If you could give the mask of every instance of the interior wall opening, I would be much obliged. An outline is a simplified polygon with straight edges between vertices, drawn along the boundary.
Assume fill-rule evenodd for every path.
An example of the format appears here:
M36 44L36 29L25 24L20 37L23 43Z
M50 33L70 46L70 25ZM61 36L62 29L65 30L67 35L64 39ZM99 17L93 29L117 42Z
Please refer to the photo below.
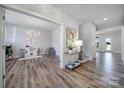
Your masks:
M32 59L40 58L45 56L50 57L54 57L58 59L58 63L59 65L61 53L60 48L61 43L60 39L61 35L61 26L58 24L46 21L47 20L41 20L34 17L33 17L23 14L13 11L7 10L6 8L5 13L5 50L5 56L6 74L6 86L8 83L7 78L9 78L9 68L11 60L14 61L24 61Z

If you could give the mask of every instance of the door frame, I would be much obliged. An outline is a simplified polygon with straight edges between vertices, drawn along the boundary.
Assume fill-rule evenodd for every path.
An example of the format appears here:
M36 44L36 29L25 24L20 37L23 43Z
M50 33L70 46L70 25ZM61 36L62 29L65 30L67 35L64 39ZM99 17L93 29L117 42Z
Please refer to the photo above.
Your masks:
M122 26L121 29L121 59L123 62L123 66L124 64L124 26Z
M0 55L0 86L1 88L5 87L5 10L0 4L0 52L1 50Z
M52 19L48 17L43 17L41 14L41 16L29 11L27 11L20 9L11 7L4 5L0 5L1 10L0 10L2 13L3 14L5 14L5 9L12 11L17 12L28 15L28 16L32 16L36 18L44 20L58 24L60 27L60 51L59 49L60 53L60 65L59 63L60 68L64 69L65 68L64 59L64 27L65 27L63 23L59 22L56 20ZM4 55L2 57L2 61L1 59L2 66L0 68L3 72L2 73L2 80L1 78L0 82L2 82L0 85L0 87L5 87L5 78L3 81L3 77L5 77L5 51L1 51L3 52L0 54ZM4 37L2 37L1 36L2 40L5 40L5 32L5 27L6 26L2 25L2 29L0 29L0 33L1 32L4 32L3 34L4 34L3 36L4 36ZM3 50L5 50L5 46L4 48L5 45L0 45ZM5 41L0 41L1 44L4 43L4 42ZM5 22L0 20L2 24L5 24L3 23ZM0 15L0 17L1 16L3 15ZM4 13L3 11L4 9ZM4 75L3 73L4 71Z
M123 66L124 64L124 26L119 26L118 28L120 29L121 35L121 59L123 62ZM98 32L101 33L105 33L103 32ZM110 50L109 52L111 52ZM116 30L115 29L115 31L116 31ZM117 29L117 31L118 31L118 30ZM111 31L110 30L110 32L111 32ZM97 34L98 34L98 33L97 32ZM113 53L113 52L112 51L112 53Z

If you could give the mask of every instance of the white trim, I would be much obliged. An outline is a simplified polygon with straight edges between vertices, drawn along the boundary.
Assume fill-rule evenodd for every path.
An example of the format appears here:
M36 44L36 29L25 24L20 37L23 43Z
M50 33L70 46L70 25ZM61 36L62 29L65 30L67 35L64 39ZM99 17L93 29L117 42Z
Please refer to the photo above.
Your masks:
M5 12L3 8L0 6L0 52L1 50L0 55L0 87L5 87L5 77L3 80L3 76L5 75L5 29L4 25L5 21L3 20L3 16L5 16Z
M96 50L96 52L105 52L116 53L121 54L121 51L112 51L100 50Z
M44 56L34 56L30 57L20 58L17 60L20 61L31 59L35 59L43 57Z
M12 11L15 11L26 14L30 16L33 16L41 19L55 23L60 25L61 27L61 38L60 36L61 44L61 48L60 49L61 53L60 57L61 63L60 61L60 66L62 69L65 68L64 61L64 52L63 54L64 48L64 43L63 45L64 41L63 39L65 38L63 38L64 32L63 26L64 27L62 23L57 21L53 19L39 14L35 12L31 12L31 11L20 8L13 5L2 5L3 7Z
M121 28L121 55L122 53L121 58L123 61L123 65L124 63L124 26L122 27Z
M60 61L60 66L63 70L65 68L64 57L64 25L61 25L61 30L60 43L61 43L60 46L61 47L60 50L60 55L61 53L60 57L61 63Z
M2 32L2 28L1 30L2 27L2 23L1 25L2 21L1 23L2 20L1 15L2 17L1 13L2 15L1 11L2 13L2 9L0 5L0 51L3 51L2 50L2 37L1 39L2 33L1 35ZM1 89L3 84L2 81L2 75L3 77L2 70L2 53L0 52L0 87Z
M121 31L121 27L123 26L120 26L116 27L105 29L97 31L96 30L96 35L101 34L109 33L112 32Z
M31 16L44 20L55 23L61 25L62 23L55 20L46 16L44 16L35 12L34 12L24 9L18 7L13 5L4 5L6 4L2 5L3 8L13 11L18 12Z
M90 60L93 60L91 58L87 58L83 60L77 60L81 63L84 63Z

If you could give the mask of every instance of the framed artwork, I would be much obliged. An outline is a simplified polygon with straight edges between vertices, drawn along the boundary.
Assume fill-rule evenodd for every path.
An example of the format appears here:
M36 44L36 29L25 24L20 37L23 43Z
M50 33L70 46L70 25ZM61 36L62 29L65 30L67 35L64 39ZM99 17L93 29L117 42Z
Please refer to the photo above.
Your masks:
M72 47L74 47L74 41L78 39L76 30L72 28L67 27L66 30L66 46L67 48Z

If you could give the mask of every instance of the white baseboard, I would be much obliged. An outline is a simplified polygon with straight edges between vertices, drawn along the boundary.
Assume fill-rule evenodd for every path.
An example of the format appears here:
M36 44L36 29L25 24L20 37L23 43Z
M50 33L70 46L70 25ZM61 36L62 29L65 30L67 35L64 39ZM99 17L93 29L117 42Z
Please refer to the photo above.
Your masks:
M122 59L123 63L124 66L124 59Z
M34 59L44 57L42 56L33 56L24 58L17 59L20 61L31 59Z
M100 50L95 51L98 52L105 52L116 53L121 54L121 52L119 51L110 51Z
M84 63L90 60L93 60L91 58L87 58L83 60L77 60L81 63Z

